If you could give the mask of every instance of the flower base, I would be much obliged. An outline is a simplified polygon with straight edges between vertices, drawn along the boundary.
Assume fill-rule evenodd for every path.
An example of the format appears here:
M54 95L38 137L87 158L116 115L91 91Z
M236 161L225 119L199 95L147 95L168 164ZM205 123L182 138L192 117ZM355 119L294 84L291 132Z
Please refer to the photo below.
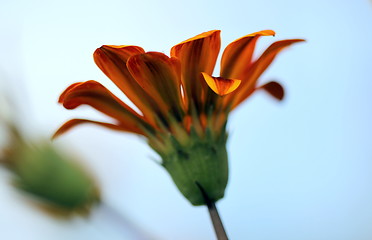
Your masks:
M190 137L190 140L186 146L182 146L178 145L173 148L176 150L166 155L162 155L164 168L168 171L181 193L195 206L202 205L206 205L205 198L200 188L202 188L210 201L215 202L220 199L223 198L228 179L228 159L226 147L227 134L223 134L215 140L204 136L201 138L198 136Z

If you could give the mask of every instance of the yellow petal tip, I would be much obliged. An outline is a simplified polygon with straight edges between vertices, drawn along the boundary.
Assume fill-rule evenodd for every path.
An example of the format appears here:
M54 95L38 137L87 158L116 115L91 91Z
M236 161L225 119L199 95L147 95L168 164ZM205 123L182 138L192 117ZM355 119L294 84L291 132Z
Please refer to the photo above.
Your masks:
M213 77L206 73L202 72L203 77L209 87L217 94L221 96L223 96L228 94L236 90L239 86L241 82L241 80L235 79L228 79L220 77Z

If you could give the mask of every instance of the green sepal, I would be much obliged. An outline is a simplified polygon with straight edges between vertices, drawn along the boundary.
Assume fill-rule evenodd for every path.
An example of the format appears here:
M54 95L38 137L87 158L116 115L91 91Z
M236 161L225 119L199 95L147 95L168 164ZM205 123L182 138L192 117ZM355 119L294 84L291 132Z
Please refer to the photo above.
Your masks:
M228 158L226 148L227 134L223 131L220 136L213 138L211 134L207 130L204 136L200 136L191 128L189 139L186 144L180 145L173 137L170 141L173 146L173 151L166 153L159 153L163 160L162 164L169 173L178 188L185 197L194 205L205 205L206 203L205 198L199 187L202 187L210 201L216 202L223 197L228 180Z

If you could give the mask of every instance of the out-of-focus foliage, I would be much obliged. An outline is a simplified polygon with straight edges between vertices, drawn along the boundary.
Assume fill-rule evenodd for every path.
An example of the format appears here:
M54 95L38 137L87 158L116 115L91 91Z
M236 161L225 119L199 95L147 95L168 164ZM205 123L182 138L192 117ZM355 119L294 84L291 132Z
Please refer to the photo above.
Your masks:
M28 199L43 209L61 216L69 216L75 213L87 215L95 204L100 202L100 191L94 179L83 166L79 165L77 161L60 150L48 140L37 141L33 139L29 140L23 137L13 118L1 110L1 114L0 119L0 124L2 132L5 137L0 144L0 165L7 168L13 175L13 185L26 194ZM2 110L6 104L2 104Z
M58 212L75 212L88 213L91 206L95 203L99 201L99 191L97 186L90 175L80 166L65 155L61 153L53 146L48 141L36 144L29 144L23 143L12 149L6 160L6 164L10 170L14 173L15 186L31 194L42 201L51 208L55 207Z

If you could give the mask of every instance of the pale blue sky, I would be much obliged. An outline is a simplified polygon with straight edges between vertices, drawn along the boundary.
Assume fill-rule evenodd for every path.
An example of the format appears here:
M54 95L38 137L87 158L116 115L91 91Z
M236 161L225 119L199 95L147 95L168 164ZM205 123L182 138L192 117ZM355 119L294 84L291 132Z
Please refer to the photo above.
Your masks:
M278 103L263 93L257 93L232 114L229 126L230 181L224 199L217 203L231 239L282 240L367 240L372 238L372 168L371 127L372 51L371 44L372 2L365 0L296 1L292 0L233 1L113 1L17 1L3 0L0 4L0 24L2 52L0 56L0 77L6 82L23 109L24 127L29 134L51 135L60 124L73 117L105 118L91 109L83 108L73 111L67 111L55 103L59 95L70 83L93 79L99 81L121 97L122 95L93 62L92 52L102 44L130 44L142 46L146 50L168 53L173 45L202 32L213 29L222 29L222 46L246 34L265 29L274 29L277 33L275 38L263 37L258 48L262 49L273 41L288 38L303 38L308 41L284 50L261 80L275 79L283 83L287 92L284 102ZM214 235L206 209L192 206L182 197L164 170L155 164L150 157L156 156L140 138L91 126L78 127L55 142L69 148L73 145L73 152L81 156L96 175L103 189L104 199L142 228L160 239L213 239ZM6 173L0 172L0 188L1 204L0 229L5 239L57 239L121 239L119 228L104 220L99 209L89 223L76 218L73 222L56 221L32 208L8 186Z

